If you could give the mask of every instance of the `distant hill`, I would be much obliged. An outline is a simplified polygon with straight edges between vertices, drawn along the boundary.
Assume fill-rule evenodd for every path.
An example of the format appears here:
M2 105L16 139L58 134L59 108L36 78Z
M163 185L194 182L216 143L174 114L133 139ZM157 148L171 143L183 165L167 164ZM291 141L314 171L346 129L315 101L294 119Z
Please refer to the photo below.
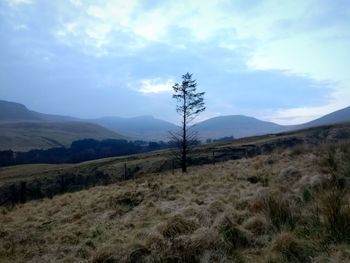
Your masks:
M22 104L0 100L0 122L24 122L28 121L33 122L33 121L44 122L65 122L69 121L87 122L97 124L113 131L124 135L131 139L137 140L158 141L160 140L169 141L169 131L173 131L178 128L175 124L162 120L157 119L150 116L142 116L130 118L114 117L104 117L96 119L82 119L66 116L47 114L32 111Z
M80 122L13 122L11 123L0 123L0 150L6 150L11 149L15 151L27 151L33 149L46 149L54 147L69 146L73 141L88 138L100 140L103 139L125 139L126 137L111 131L105 128L95 124Z
M80 119L72 117L39 113L28 109L22 104L0 100L0 123L31 121L29 122L69 122L74 121L86 123L87 122L100 125L119 134L116 135L122 134L133 140L158 141L162 140L169 141L169 131L175 131L180 128L173 123L158 119L151 116L141 116L132 118L114 117L106 117L94 119ZM350 107L348 107L326 115L313 121L298 125L292 125L286 126L264 121L251 117L240 115L218 116L196 124L193 129L199 132L200 139L204 140L208 138L216 139L233 136L237 138L288 131L329 124L350 121Z
M11 121L9 122L18 121L40 121L42 120L36 113L29 110L23 105L18 103L11 102L0 100L0 121Z
M19 103L0 100L0 122L8 122L31 121L49 122L70 121L77 121L78 119L73 117L49 114L45 114L29 110L25 105Z
M132 118L110 117L105 117L97 119L91 119L87 121L92 122L98 124L107 128L125 135L131 138L137 139L141 140L156 141L162 140L167 141L169 140L169 131L175 131L179 127L172 123L163 120L157 119L151 116L140 116Z
M201 140L209 138L216 139L234 135L235 138L239 138L257 135L261 135L271 133L276 133L285 131L289 131L318 126L333 124L350 121L350 107L348 107L343 109L333 112L317 119L300 125L279 125L272 122L261 121L255 118L241 115L221 116L212 118L195 125L194 129L199 132Z
M331 113L319 118L309 122L299 125L293 126L296 128L305 128L319 126L323 125L334 124L344 122L349 122L350 120L350 107L346 107L346 108L341 109Z
M223 116L215 117L199 123L194 126L192 129L199 132L201 139L205 139L210 138L215 139L230 136L232 136L236 138L240 138L249 136L260 135L269 133L273 133L280 132L285 130L284 126L279 125L271 122L262 121L255 118L241 115L232 115L228 116Z

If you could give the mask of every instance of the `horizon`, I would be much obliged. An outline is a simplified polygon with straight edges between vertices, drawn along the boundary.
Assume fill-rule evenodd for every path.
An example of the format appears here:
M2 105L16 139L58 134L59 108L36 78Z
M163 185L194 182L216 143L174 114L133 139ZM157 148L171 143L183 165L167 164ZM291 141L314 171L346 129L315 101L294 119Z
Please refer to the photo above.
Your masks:
M75 118L81 121L88 121L96 119L111 118L133 119L134 118L151 118L168 122L175 125L179 126L179 124L175 122L159 118L153 115L149 115L147 114L145 115L139 115L127 117L121 116L101 116L94 118L80 118L76 116L70 115L60 115L62 116ZM251 118L254 118L261 121L265 121L267 120L260 119L254 116L250 116L241 114L232 114L230 115L223 115L213 116L209 118L205 119L199 119L201 120L196 119L193 121L193 125L215 118L222 117L230 117L239 116ZM48 113L36 111L27 107L27 106L21 103L17 102L2 100L0 100L0 102L3 101L11 103L17 103L22 105L26 107L28 110L33 111L39 113L47 114ZM319 117L318 118L312 119L306 122L299 123L293 124L291 125L301 125L318 119ZM336 110L325 114L326 115L319 116L323 117L327 115L346 108L350 107L350 106L347 106L347 107L339 109ZM282 124L275 122L270 121L273 123L283 126L290 126L287 124ZM59 114L51 113L50 114L59 116Z
M175 3L170 1L146 3L139 0L125 1L115 0L102 2L94 1L84 4L78 0L68 0L57 2L47 2L39 0L5 0L0 3L0 35L3 40L0 44L1 67L0 76L1 86L0 99L21 103L31 110L49 114L66 115L85 119L112 116L127 118L149 115L177 124L177 116L171 88L187 72L192 73L198 84L198 91L204 91L207 110L196 122L219 116L242 115L283 125L302 124L350 105L350 78L347 73L350 63L350 35L348 31L350 24L350 3L345 1L289 1L282 4L274 0L264 1L213 1L209 3L198 1L185 2L181 1Z

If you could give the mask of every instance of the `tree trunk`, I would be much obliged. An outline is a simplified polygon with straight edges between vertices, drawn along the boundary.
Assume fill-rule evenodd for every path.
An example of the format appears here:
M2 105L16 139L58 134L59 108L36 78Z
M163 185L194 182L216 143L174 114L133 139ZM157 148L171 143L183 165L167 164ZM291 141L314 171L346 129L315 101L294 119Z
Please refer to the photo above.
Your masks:
M182 161L181 159L182 172L185 173L187 172L187 139L186 128L187 121L186 116L187 112L186 105L186 94L184 90L184 100L183 105L184 109L183 116L183 138L182 143L183 141L182 148Z

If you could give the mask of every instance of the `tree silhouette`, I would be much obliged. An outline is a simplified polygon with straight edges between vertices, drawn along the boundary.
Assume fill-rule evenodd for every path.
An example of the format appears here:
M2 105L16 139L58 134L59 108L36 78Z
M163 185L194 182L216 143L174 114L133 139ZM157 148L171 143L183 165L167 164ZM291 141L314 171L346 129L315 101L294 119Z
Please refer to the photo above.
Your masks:
M206 109L204 101L204 96L205 92L196 92L196 87L197 85L196 80L191 79L193 74L187 73L184 75L182 75L182 83L180 84L176 83L173 87L174 92L173 97L177 101L176 112L180 115L181 119L181 131L177 133L171 133L172 139L175 143L177 147L177 151L175 153L175 157L180 161L183 174L187 172L187 158L192 146L197 142L197 133L190 130L189 124L202 112Z

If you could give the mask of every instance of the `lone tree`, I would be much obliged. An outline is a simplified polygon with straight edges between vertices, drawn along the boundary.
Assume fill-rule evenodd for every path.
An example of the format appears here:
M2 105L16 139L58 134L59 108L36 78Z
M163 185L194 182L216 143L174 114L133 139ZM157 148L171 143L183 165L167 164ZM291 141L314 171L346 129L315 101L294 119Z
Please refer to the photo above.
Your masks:
M182 84L175 83L173 87L174 95L173 93L173 98L177 100L177 104L176 109L177 113L181 116L181 132L177 133L170 133L177 146L179 151L175 155L181 163L182 172L185 173L187 172L187 157L192 145L194 145L197 140L197 136L196 132L190 131L189 124L202 112L206 109L204 101L204 96L205 92L196 92L196 87L197 85L196 80L192 80L192 74L188 73L182 76Z

